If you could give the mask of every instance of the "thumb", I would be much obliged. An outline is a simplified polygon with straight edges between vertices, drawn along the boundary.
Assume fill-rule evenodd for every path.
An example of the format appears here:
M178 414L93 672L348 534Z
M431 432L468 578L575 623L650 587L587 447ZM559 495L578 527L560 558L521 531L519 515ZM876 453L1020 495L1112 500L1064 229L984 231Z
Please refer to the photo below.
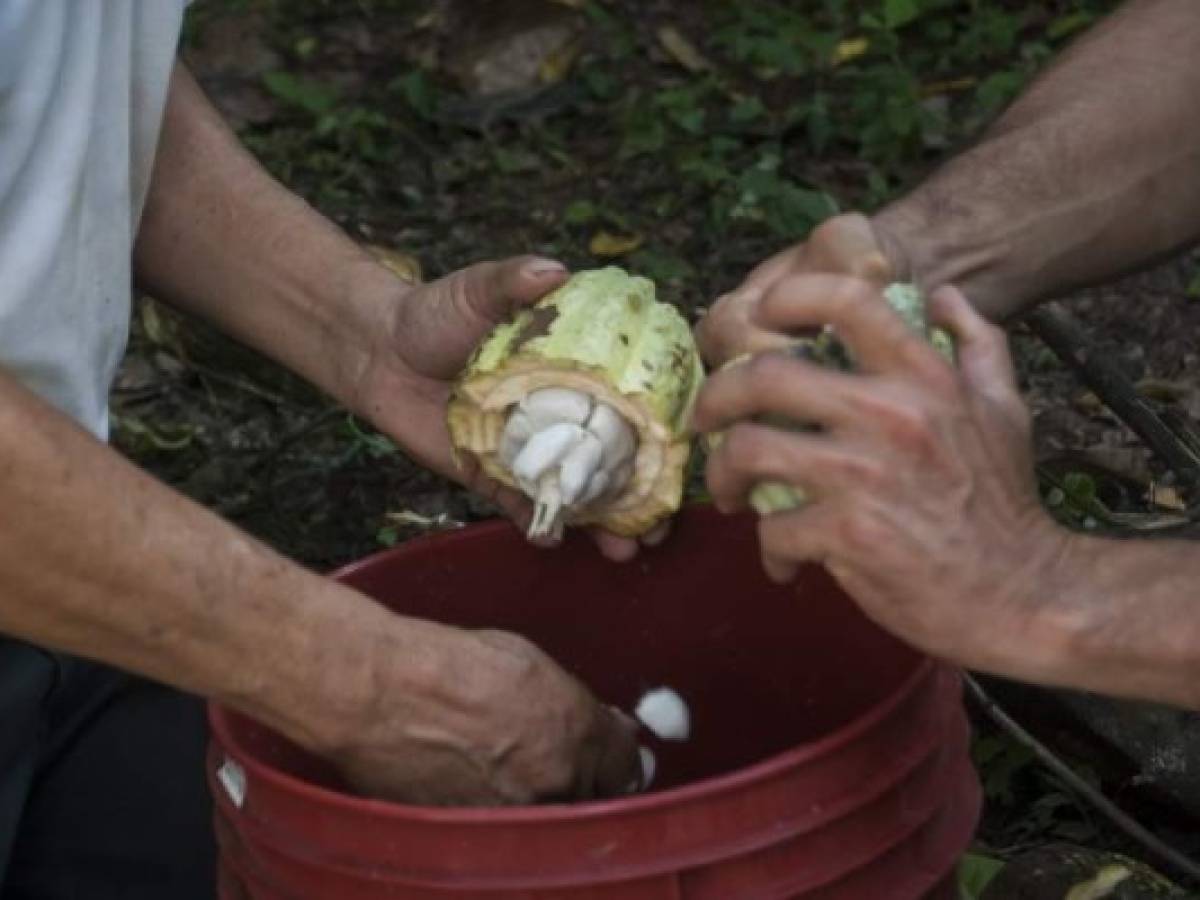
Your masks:
M526 255L499 261L478 263L464 270L466 300L471 313L493 324L504 321L520 308L532 304L565 282L569 276L567 268L558 261L538 256Z

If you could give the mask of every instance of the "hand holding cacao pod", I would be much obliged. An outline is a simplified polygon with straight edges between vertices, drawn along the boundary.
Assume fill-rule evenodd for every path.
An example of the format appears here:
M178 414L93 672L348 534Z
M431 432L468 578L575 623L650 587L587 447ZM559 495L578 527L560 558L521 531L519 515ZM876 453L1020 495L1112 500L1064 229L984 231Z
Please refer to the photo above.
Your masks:
M455 453L473 456L491 478L521 490L536 502L530 539L557 539L566 525L593 525L632 538L649 532L680 507L691 443L688 425L694 401L705 373L687 321L675 308L655 298L653 283L612 266L573 274L567 283L493 330L471 358L456 384L446 412Z

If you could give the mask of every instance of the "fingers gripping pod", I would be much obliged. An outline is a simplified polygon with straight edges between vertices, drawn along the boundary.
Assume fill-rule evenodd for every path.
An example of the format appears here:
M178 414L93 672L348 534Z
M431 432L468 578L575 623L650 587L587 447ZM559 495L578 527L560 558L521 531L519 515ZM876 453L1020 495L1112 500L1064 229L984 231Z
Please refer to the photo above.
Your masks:
M897 282L889 285L884 292L884 298L912 330L922 336L941 354L953 363L955 357L955 345L950 333L928 324L925 299L915 285ZM831 328L824 328L816 337L795 339L788 351L797 357L825 367L847 372L853 372L857 367L852 354L840 341ZM749 497L750 503L757 513L763 516L800 507L806 502L806 495L800 487L779 482L764 482L756 485ZM770 419L763 423L795 431L814 431L815 425ZM715 449L724 437L723 432L709 435L707 442L709 449ZM725 367L736 365L750 358L749 354L729 360Z
M560 536L566 525L595 524L627 537L644 534L679 508L690 447L687 420L704 375L688 322L671 305L655 300L653 283L614 267L576 273L567 283L496 329L484 340L459 377L447 409L447 422L456 454L475 459L489 476L528 495L536 506L528 535L533 539Z

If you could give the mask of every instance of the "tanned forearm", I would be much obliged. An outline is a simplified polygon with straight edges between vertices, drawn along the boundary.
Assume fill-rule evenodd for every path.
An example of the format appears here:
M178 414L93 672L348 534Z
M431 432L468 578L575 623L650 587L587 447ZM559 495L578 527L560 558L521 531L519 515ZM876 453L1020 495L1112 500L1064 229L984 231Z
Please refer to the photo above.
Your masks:
M208 319L227 333L286 366L343 403L351 404L367 361L370 341L377 337L391 308L409 287L310 206L271 177L243 147L184 67L178 64L172 80L152 180L135 248L135 271L140 286L159 299Z
M374 697L372 663L399 653L422 659L432 626L400 619L355 592L297 566L141 472L0 370L0 508L4 509L4 536L0 543L0 633L105 662L223 702L259 718L319 752L337 746L352 723L337 719L363 709ZM391 641L385 649L371 643Z
M1131 0L1072 47L1016 101L979 143L952 160L916 189L874 217L880 236L902 273L928 287L956 283L987 316L1000 321L1045 298L1139 268L1185 247L1200 237L1200 118L1194 113L1200 90L1200 4L1193 0Z
M1109 695L1162 702L1200 711L1200 620L1195 613L1200 595L1200 559L1192 542L1102 539L1074 534L1056 570L1040 587L1045 598L1043 613L1031 619L1031 631L1009 645L1009 659L997 669L1015 677Z

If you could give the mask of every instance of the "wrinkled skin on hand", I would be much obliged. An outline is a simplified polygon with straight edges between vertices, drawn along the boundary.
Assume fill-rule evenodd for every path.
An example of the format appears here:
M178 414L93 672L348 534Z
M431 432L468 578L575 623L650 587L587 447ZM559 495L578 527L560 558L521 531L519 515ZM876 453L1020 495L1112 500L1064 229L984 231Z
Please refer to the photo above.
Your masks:
M532 513L532 505L526 496L487 477L475 464L454 462L444 414L452 383L480 341L497 325L523 306L531 305L566 281L570 273L556 261L526 256L495 262L478 263L411 290L391 307L360 380L355 408L404 447L419 463L459 482L494 503L525 531ZM636 554L638 542L598 530L591 532L603 554L615 560L627 560ZM642 539L647 545L662 539L667 529L662 528Z
M740 355L783 346L786 337L762 327L753 317L754 307L761 298L780 282L802 275L840 275L867 281L881 288L900 277L899 267L891 261L884 248L892 245L865 216L854 212L831 217L814 230L806 241L788 248L759 264L736 289L720 297L696 327L696 337L706 361L715 368Z
M705 432L729 428L726 440L708 461L707 482L717 506L726 511L743 510L752 485L770 479L801 487L812 499L804 508L761 518L759 532L764 567L774 580L788 582L802 563L821 563L874 621L924 651L979 668L1003 668L1003 651L1028 628L1069 538L1039 506L1031 459L1030 417L1020 397L1003 332L980 318L956 289L941 289L930 300L931 319L955 335L960 355L957 369L908 329L880 297L876 282L842 276L805 274L782 278L765 291L747 319L749 327L779 334L829 323L861 362L858 374L831 372L775 351L711 376L698 399L694 425ZM747 421L762 414L821 424L823 433L797 433L768 428Z
M378 691L378 709L364 718L348 744L329 755L349 783L368 796L424 805L485 806L521 805L541 801L581 800L622 795L638 785L641 775L634 720L594 700L585 688L526 639L499 631L468 632L445 629L432 640L438 644L432 676L421 688L413 688L411 660L396 658L391 670L397 683L389 686L386 667Z

